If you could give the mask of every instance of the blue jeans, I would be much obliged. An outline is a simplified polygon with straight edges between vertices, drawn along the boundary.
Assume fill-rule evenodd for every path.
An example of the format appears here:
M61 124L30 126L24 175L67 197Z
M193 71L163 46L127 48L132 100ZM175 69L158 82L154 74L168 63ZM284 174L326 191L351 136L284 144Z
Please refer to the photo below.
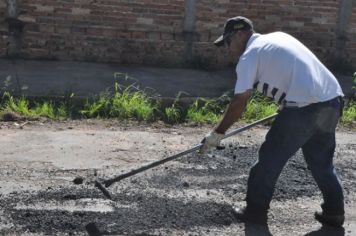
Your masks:
M335 171L333 163L333 159L335 148L335 129L340 116L340 103L338 97L327 102L317 103L301 108L286 108L282 109L274 121L271 128L267 134L265 141L260 148L258 161L251 168L248 180L248 187L246 199L248 207L265 211L269 209L270 202L272 198L276 182L283 168L290 157L292 157L301 147L306 162L323 196L324 202L322 206L323 211L333 214L344 214L344 200L343 191Z

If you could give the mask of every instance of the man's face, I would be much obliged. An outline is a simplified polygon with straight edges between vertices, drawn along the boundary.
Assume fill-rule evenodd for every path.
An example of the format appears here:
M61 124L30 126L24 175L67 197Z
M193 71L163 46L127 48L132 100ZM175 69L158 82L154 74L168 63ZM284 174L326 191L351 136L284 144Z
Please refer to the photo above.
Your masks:
M245 36L243 32L239 31L240 32L236 32L230 33L230 35L226 38L225 42L225 46L229 54L234 62L238 61L240 57L243 53L245 49L246 45L246 43Z

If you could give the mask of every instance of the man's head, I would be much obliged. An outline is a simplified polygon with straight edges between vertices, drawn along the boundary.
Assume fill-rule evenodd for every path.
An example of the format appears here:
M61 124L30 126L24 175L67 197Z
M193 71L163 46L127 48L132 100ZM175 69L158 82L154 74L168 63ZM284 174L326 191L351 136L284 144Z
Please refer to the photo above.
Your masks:
M225 45L229 52L233 57L234 59L238 59L244 51L246 47L248 40L254 31L252 21L246 18L241 16L236 16L238 17L229 18L226 22L224 26L224 30L223 34L218 39L214 41L214 44L219 47Z

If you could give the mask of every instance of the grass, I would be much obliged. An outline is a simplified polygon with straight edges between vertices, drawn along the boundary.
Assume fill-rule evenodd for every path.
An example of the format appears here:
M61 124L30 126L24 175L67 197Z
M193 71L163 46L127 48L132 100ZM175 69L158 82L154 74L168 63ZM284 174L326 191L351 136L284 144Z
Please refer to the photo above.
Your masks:
M13 97L10 93L6 92L3 95L3 99L0 108L1 113L12 112L28 118L33 118L46 117L55 120L68 118L68 112L64 104L57 105L52 102L45 101L43 102L37 102L31 105L29 100L24 97L17 98Z
M201 99L194 102L188 109L187 120L197 122L206 123L210 123L214 124L218 122L221 118L227 106L226 102L222 102L220 99L212 100L205 100ZM268 99L262 96L261 94L257 92L253 94L248 103L245 111L241 119L246 122L252 122L266 117L273 114L277 111L277 105ZM204 105L199 106L199 102Z
M166 107L164 110L165 117L165 121L170 124L172 124L179 123L182 117L182 115L180 109L174 105L170 106L172 107Z
M107 92L102 93L96 98L92 101L88 100L85 105L81 112L82 115L87 118L107 118L130 119L136 119L140 121L151 121L155 119L155 111L157 110L157 106L144 91L142 91L132 86L124 89L120 88L119 84L115 83L115 89L113 93Z
M250 99L248 103L245 111L242 118L244 121L249 122L255 121L271 115L277 112L278 107L275 103L259 94L260 93L254 93Z
M170 124L174 124L182 122L184 122L186 118L186 110L178 104L182 95L183 94L187 94L184 92L179 92L175 98L171 106L167 107L164 108L163 119L166 123Z
M228 101L221 99L198 99L184 109L179 104L180 97L182 93L179 93L173 103L168 107L160 107L160 101L151 97L145 92L133 86L122 88L116 83L112 92L107 91L100 94L96 97L87 100L86 103L80 106L74 106L73 101L74 93L69 94L62 102L43 101L41 102L31 102L25 97L14 98L9 92L4 92L0 106L0 115L9 112L13 112L27 118L32 118L45 117L49 119L56 120L67 119L72 118L72 114L79 114L78 118L107 118L130 119L149 122L157 120L162 120L169 124L174 124L184 122L192 122L216 124L221 118L228 103ZM243 115L242 120L249 123L262 118L266 117L275 113L277 109L277 105L255 92L249 101L246 109ZM341 120L342 124L356 124L356 102L354 99L344 110L344 115Z
M354 85L352 88L355 92L352 99L344 109L343 114L343 118L342 116L341 122L345 124L356 124L356 71L353 75L353 79Z
M210 123L214 124L218 122L220 119L223 113L226 106L223 105L219 103L219 100L212 100L198 99L188 107L186 120L195 122L204 123Z
M356 101L352 101L346 106L343 112L343 117L341 118L341 122L344 124L356 124Z

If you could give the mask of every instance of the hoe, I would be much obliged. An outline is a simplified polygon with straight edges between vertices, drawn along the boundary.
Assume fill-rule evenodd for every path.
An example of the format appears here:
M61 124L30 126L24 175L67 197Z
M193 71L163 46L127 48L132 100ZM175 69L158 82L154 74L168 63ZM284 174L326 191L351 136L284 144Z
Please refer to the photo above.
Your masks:
M105 197L109 198L107 199L112 199L111 195L107 188L111 186L114 183L122 180L134 175L162 164L180 157L193 152L199 150L202 145L201 143L187 150L160 160L130 171L126 173L117 176L109 179L100 181L98 180L95 181L95 187L96 187L101 190ZM268 121L271 120L276 117L277 114L273 114L275 115L272 115L240 128L234 130L226 134L225 135L223 139L227 138L234 135L249 129L255 126Z

